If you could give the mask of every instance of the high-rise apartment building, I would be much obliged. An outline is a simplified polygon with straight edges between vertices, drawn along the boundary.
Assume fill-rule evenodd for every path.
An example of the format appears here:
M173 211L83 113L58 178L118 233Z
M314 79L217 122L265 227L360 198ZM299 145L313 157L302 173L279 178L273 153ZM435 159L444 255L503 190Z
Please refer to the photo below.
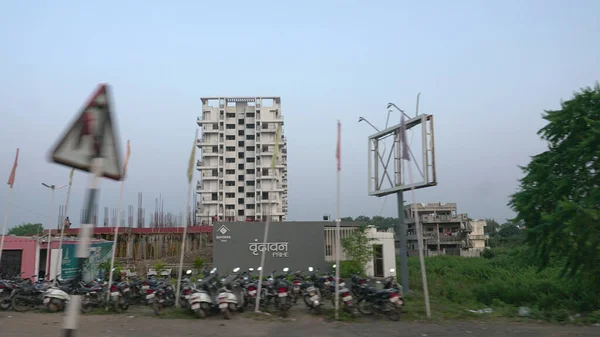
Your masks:
M285 221L287 214L287 154L286 139L283 134L283 116L281 110L281 102L279 97L202 97L202 116L197 118L197 123L200 127L202 136L197 141L197 145L201 150L201 158L196 165L201 177L197 184L197 222L208 226L215 221L264 221L270 216L271 221ZM280 139L276 140L278 126L281 126ZM276 155L274 171L272 170L273 155ZM275 145L279 143L279 151L275 151Z

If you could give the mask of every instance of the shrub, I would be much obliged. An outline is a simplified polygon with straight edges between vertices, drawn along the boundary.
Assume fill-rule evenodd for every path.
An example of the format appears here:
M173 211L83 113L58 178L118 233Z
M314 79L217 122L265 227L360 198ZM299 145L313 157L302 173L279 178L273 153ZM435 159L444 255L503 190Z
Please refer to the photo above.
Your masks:
M561 277L561 262L555 262L553 266L540 271L538 262L530 249L526 247L507 249L492 249L489 258L468 258L453 256L426 257L427 276L432 303L455 303L465 306L465 309L480 309L488 306L505 315L515 315L519 306L528 306L532 313L531 317L555 321L566 321L570 315L589 313L589 320L594 321L594 311L600 309L600 298L593 287L586 287L583 278L568 279ZM409 262L409 276L410 288L418 291L422 290L420 268L418 259L410 257Z

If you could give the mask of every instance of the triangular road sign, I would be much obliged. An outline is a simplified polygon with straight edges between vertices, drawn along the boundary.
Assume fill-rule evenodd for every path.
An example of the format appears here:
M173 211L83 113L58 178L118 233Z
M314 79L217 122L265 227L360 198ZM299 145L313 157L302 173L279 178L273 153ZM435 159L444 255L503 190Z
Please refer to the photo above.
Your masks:
M111 114L111 104L108 85L101 84L66 131L52 151L52 161L57 163L88 172L91 171L92 160L99 157L103 158L102 172L104 177L115 180L121 180L122 176L121 165L121 160L117 137Z

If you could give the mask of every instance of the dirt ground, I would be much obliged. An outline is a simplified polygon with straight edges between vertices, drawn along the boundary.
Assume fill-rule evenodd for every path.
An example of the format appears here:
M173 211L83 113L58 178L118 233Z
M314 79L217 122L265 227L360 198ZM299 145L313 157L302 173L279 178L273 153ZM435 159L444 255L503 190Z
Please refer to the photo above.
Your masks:
M295 310L289 319L283 320L273 316L261 316L251 313L238 314L228 322L217 316L202 320L170 317L154 317L149 309L144 307L132 308L128 312L120 315L104 314L93 314L80 316L80 324L76 336L87 337L101 337L108 336L121 337L217 336L229 337L234 336L303 337L309 336L322 337L361 336L367 337L376 336L389 336L426 337L443 336L447 337L470 336L494 337L505 336L542 336L546 337L561 336L600 336L600 326L578 326L522 323L495 321L451 321L442 323L422 322L392 322L382 318L363 318L356 322L333 322L327 319ZM18 313L10 311L0 313L0 337L62 336L63 315L40 312Z

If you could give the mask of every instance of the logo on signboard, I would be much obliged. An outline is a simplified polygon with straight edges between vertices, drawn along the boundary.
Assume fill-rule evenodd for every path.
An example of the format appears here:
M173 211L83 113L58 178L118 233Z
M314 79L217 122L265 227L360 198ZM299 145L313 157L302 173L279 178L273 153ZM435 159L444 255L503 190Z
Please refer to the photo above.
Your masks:
M221 240L221 242L225 242L229 239L231 239L231 235L225 235L227 234L231 231L224 225L222 225L217 231L218 234L221 234L214 237L218 240Z

